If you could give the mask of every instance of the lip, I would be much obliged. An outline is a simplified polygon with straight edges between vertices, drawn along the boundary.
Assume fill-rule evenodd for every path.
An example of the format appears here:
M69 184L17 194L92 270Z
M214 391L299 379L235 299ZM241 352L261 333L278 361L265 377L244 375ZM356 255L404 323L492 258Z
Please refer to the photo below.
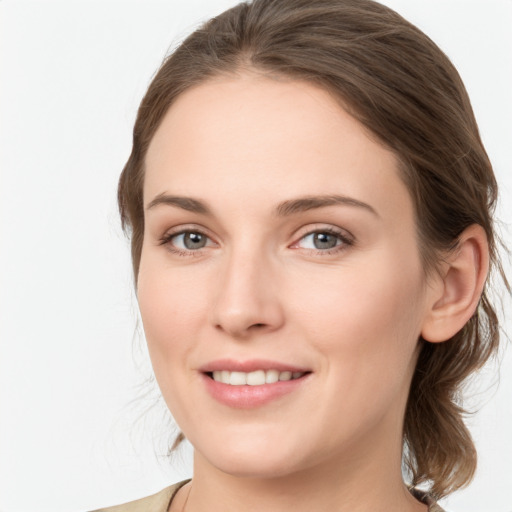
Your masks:
M210 362L200 368L201 377L209 394L217 401L226 406L237 409L250 409L260 407L291 393L298 392L309 379L312 371L301 367L268 360L260 360L237 361L229 359L223 359ZM215 381L208 375L212 372L222 370L248 372L259 370L271 370L273 369L281 372L288 371L305 373L302 377L286 381L280 381L270 384L265 384L256 386L246 385L235 386Z
M231 359L220 359L208 363L200 367L198 370L203 373L209 373L215 371L227 370L228 371L238 371L247 373L258 370L276 370L280 372L288 371L295 372L311 372L311 369L270 360L260 359L255 359L243 361L238 361Z

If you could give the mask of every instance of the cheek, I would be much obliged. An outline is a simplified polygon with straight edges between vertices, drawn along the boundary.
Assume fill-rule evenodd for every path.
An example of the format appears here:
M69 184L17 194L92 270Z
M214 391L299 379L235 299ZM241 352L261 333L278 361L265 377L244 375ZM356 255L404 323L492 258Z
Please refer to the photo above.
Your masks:
M387 273L375 269L362 274L354 272L342 276L338 279L331 277L327 292L315 293L316 299L311 299L298 317L301 323L300 329L307 334L310 343L323 357L323 368L327 377L326 384L329 390L326 396L333 398L317 404L320 417L330 417L334 425L342 417L347 428L363 432L382 421L384 417L401 419L415 363L417 342L420 331L421 306L414 296L415 287L420 292L418 276L413 272L408 274L404 269L393 271L388 266Z
M189 407L186 393L176 393L176 390L185 390L189 388L193 374L186 366L198 338L197 331L204 322L203 313L204 309L200 304L201 296L197 282L187 277L186 272L170 272L150 258L142 258L140 269L137 294L147 345L155 377L167 406L171 410L176 421L186 416Z
M299 286L303 294L291 293L300 303L296 303L294 309L300 313L296 315L302 331L308 333L310 340L325 356L328 364L343 366L350 375L367 376L367 382L374 383L376 374L385 379L390 378L390 367L398 374L404 375L408 372L421 330L423 306L422 295L422 271L417 261L396 261L396 258L380 255L370 264L334 269L323 276L318 275ZM296 283L301 282L298 275Z
M190 341L195 339L194 333L204 324L205 306L201 303L206 301L206 297L200 292L205 283L200 286L191 272L171 272L153 258L149 257L142 257L139 275L137 296L147 342L154 369L158 376L159 371L166 371L161 366L172 364L177 359L172 356L192 349Z

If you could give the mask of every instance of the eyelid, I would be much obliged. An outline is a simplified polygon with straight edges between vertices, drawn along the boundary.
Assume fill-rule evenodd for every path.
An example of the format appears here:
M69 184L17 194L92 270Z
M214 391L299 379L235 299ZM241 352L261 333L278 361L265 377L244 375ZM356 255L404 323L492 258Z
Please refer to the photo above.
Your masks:
M297 234L294 242L288 247L295 249L300 249L317 253L326 254L331 254L345 249L349 246L353 246L356 241L354 236L347 230L336 226L321 224L317 225L307 226ZM327 233L338 237L341 243L330 249L307 249L299 247L298 244L307 237L316 233Z
M211 235L208 230L199 225L191 224L181 225L169 229L158 239L158 245L167 246L168 251L185 256L191 255L192 256L197 256L205 249L219 245ZM207 245L206 246L195 250L191 249L182 249L174 246L170 243L173 238L187 233L197 233L203 235L212 243Z

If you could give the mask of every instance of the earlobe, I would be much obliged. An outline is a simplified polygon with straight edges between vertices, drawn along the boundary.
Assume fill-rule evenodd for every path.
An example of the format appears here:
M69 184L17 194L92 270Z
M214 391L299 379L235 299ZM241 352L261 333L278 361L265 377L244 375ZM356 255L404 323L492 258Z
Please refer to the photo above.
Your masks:
M449 254L444 263L442 273L436 280L432 289L432 296L424 322L421 335L425 340L433 343L446 341L456 334L467 323L474 313L478 305L488 273L489 263L489 253L487 239L484 229L478 225L470 225L460 236L457 248Z

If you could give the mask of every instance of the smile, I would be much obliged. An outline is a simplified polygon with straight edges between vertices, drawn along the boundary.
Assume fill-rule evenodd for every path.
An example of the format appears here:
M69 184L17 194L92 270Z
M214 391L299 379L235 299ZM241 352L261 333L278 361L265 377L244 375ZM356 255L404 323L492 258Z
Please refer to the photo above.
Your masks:
M287 395L296 396L312 379L313 371L309 368L271 360L255 359L242 361L230 359L219 359L208 363L198 368L207 392L218 402L233 409L252 409L260 407L279 399L283 399Z
M272 384L281 381L288 381L301 378L306 372L281 371L274 369L268 370L257 370L249 372L221 370L218 370L207 373L214 381L233 386L243 386L247 385L252 386L260 386L266 384Z

